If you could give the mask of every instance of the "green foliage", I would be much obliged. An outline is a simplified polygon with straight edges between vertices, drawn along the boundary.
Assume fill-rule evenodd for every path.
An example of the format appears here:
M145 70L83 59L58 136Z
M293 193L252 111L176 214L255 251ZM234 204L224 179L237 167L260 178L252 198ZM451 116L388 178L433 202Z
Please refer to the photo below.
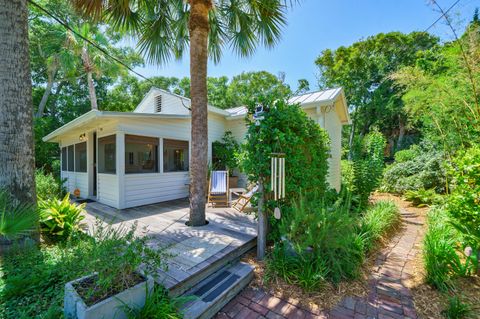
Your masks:
M52 173L46 173L44 169L37 169L35 174L36 190L36 195L39 200L56 198L64 196L65 192L63 186L63 182L58 181L53 175Z
M75 287L88 306L96 301L101 300L111 295L122 291L136 284L137 272L140 266L143 272L147 275L152 275L156 277L158 269L166 267L166 258L169 256L162 250L154 250L147 245L148 237L137 238L135 235L137 224L135 223L133 227L129 229L121 227L104 227L101 221L98 221L95 226L95 232L93 238L95 242L95 248L91 252L91 271L97 273L94 283L89 287ZM116 258L111 258L113 253Z
M445 291L453 287L453 283L452 279L456 276L466 276L471 270L472 266L468 259L464 264L457 252L458 245L461 240L461 236L452 226L445 212L441 209L435 209L429 212L427 224L428 228L424 239L423 256L426 273L426 282L430 284L441 291Z
M361 218L358 232L362 238L364 243L364 248L367 253L374 248L378 241L386 235L400 223L400 215L398 207L392 201L380 201L369 207Z
M422 189L432 189L439 193L445 192L446 178L443 152L435 149L435 147L427 147L420 149L414 146L413 148L404 151L398 152L400 161L396 161L385 168L382 184L382 190L388 192L402 194L408 191L418 191Z
M179 319L184 318L178 312L179 307L186 302L185 298L170 298L166 290L160 286L156 286L151 294L147 296L145 304L141 309L125 306L124 309L128 319Z
M452 296L454 297L449 297L449 301L448 305L446 309L442 311L442 314L448 319L461 319L466 318L470 315L472 311L471 306L467 303L462 302L460 298L457 296Z
M447 205L449 214L453 217L453 225L462 232L468 244L480 250L480 147L476 146L458 153L449 169L449 174L452 178L452 188L451 193L448 197L448 203Z
M256 184L260 179L264 184L266 194L271 190L269 180L271 172L271 153L285 153L285 199L279 204L288 207L293 199L297 198L302 191L309 192L315 191L321 194L325 192L327 187L326 178L328 170L329 142L328 134L311 119L296 105L289 105L283 100L274 96L261 98L264 109L264 119L257 125L249 120L246 142L242 146L242 153L240 157L240 168L247 174L250 181ZM278 236L276 220L272 220L271 236ZM272 201L266 201L267 208L277 204Z
M127 270L133 269L132 264L125 265L125 262L134 259L141 258L149 264L155 263L148 258L158 258L151 254L140 256L131 256L131 245L135 246L139 245L136 238L111 234L107 235L113 231L102 230L94 231L91 238L81 233L77 233L68 240L60 244L48 246L41 245L13 251L2 257L2 271L0 275L0 318L63 318L63 310L64 287L67 282L106 268L113 267L109 272L119 271L119 276L116 280L118 285L125 273L120 267L126 266ZM164 262L166 256L161 256L160 263ZM127 252L127 256L121 256L123 252Z
M342 186L349 190L349 191L353 191L354 185L354 180L355 176L353 162L351 161L345 160L341 160L341 170Z
M42 233L48 238L53 241L63 241L69 238L71 234L77 231L83 227L81 221L85 218L84 214L84 208L86 204L78 204L70 202L69 193L61 200L60 200L55 197L38 201L38 208L40 220L40 228Z
M358 201L357 206L361 209L366 207L368 203L369 197L374 190L379 186L382 177L384 162L384 152L386 141L382 133L376 131L372 131L363 138L360 150L355 153L353 166L354 168L353 191Z
M240 149L240 147L238 143L235 139L230 131L226 131L220 142L219 140L212 143L212 165L214 169L219 170L223 170L228 169L231 176L233 174L233 170L239 166L237 155Z
M350 213L350 195L346 193L336 201L326 198L321 193L316 192L301 196L293 204L292 211L281 219L279 230L293 246L295 253L301 256L305 255L313 260L312 267L327 268L326 278L336 283L342 280L356 278L364 257L364 250L362 238L355 232L355 219ZM325 270L319 275L324 276ZM305 262L304 267L309 267Z
M417 190L407 190L404 195L403 198L408 201L412 202L413 205L419 207L423 207L436 204L442 204L443 200L443 196L438 194L432 189L426 190L422 188Z
M33 205L21 203L16 203L12 198L7 191L0 189L0 241L3 237L9 240L27 235L37 227L38 223L38 216Z
M410 161L414 160L417 156L421 155L421 150L418 145L411 145L410 148L401 150L395 153L394 158L396 163L401 163Z

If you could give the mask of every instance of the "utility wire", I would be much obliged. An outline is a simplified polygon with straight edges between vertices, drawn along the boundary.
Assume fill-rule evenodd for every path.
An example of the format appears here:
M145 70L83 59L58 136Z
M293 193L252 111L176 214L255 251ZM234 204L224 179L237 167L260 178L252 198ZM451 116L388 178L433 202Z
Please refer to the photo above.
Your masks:
M459 0L457 0L446 10L442 13L440 17L436 20L427 28L426 28L424 32L427 32L437 23L454 7L461 1Z
M113 56L106 50L96 43L85 37L73 29L67 22L56 16L48 10L32 0L27 1L42 11L68 30L103 53L105 56L110 58L120 65L124 67L136 75L154 85L156 84L150 79L138 72L122 61L114 56ZM183 107L191 111L191 108L184 104L183 98L179 97L181 103Z

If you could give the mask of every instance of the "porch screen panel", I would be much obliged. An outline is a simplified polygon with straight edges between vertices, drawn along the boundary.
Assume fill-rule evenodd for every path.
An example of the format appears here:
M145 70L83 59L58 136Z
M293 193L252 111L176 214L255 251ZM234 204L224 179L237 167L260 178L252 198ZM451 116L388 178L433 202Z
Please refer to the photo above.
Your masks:
M103 137L98 139L98 172L101 173L116 174L116 139L114 134L109 136Z
M78 172L87 172L87 146L86 142L82 142L84 143L79 143L75 145L75 171Z
M163 158L164 162L163 166L164 172L170 172L189 171L189 145L188 141L175 140L167 139L163 139Z
M158 172L158 150L159 140L158 138L133 135L125 135L125 174L140 173L153 173Z
M61 152L61 159L62 165L61 170L63 171L67 171L67 149L66 147L62 147Z
M67 151L68 167L68 171L74 172L74 145L70 145L69 147L68 145Z

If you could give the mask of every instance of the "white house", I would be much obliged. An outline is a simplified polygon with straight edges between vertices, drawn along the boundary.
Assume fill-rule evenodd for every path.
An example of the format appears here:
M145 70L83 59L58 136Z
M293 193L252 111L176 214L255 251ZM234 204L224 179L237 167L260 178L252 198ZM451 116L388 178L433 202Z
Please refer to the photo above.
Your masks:
M152 88L133 112L112 112L92 110L70 122L44 137L43 141L59 143L61 150L61 176L67 180L66 186L69 192L80 189L80 197L93 199L116 208L126 208L186 197L188 196L189 173L190 133L191 124L189 111L190 99L156 88ZM342 88L337 88L305 94L291 98L290 102L299 104L309 116L329 133L332 145L328 180L331 186L339 190L340 184L341 130L350 121L344 94ZM212 157L212 142L220 140L226 131L231 131L238 142L242 142L247 130L244 119L247 114L246 107L239 107L223 110L209 105L208 114L209 161ZM243 177L239 183L246 183Z

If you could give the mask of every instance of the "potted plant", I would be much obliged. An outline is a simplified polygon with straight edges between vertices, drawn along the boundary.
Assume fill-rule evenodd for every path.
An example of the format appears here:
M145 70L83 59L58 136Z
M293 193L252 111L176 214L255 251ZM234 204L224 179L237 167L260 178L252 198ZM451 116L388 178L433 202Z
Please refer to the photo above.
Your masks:
M212 143L212 158L213 168L217 170L229 170L229 186L232 188L238 187L238 176L235 175L235 169L238 168L238 163L237 154L240 148L238 142L234 139L233 135L230 131L226 131L224 135L220 141L216 141Z
M66 318L88 318L117 319L128 318L124 311L127 307L131 309L139 309L144 306L145 301L154 288L154 280L150 274L154 274L160 268L165 267L165 259L166 255L163 250L156 250L149 248L146 242L147 237L139 238L134 236L136 225L126 232L124 228L103 227L101 222L97 222L95 232L93 236L94 245L91 253L95 262L91 274L69 282L65 285L64 312Z

